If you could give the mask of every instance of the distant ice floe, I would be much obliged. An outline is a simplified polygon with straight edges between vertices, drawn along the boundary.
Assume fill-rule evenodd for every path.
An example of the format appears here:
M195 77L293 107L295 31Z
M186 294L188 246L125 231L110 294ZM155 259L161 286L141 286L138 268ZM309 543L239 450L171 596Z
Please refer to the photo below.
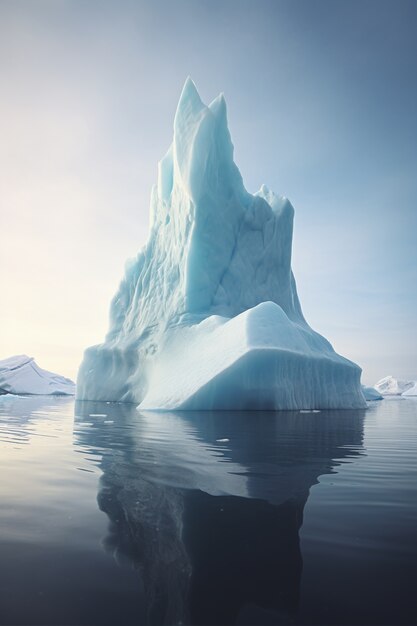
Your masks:
M75 383L71 380L60 375L43 369L39 367L33 358L26 355L19 355L0 360L0 393L0 397L6 397L6 394L21 395L75 395Z
M377 382L374 387L376 391L383 396L417 396L417 381L397 379L390 375Z

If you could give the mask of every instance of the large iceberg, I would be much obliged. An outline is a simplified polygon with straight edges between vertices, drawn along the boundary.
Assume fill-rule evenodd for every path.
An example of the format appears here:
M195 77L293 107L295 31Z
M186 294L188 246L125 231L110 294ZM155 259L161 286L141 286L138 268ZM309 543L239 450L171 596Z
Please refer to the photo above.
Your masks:
M0 361L0 394L31 395L75 395L75 386L74 382L67 378L49 371L43 369L38 366L33 357L25 355L17 355L1 360Z
M291 267L292 232L294 211L290 202L263 186L254 196L247 192L233 157L233 147L228 129L225 100L221 94L208 106L204 105L191 79L186 80L175 115L173 143L158 167L158 181L151 194L149 239L136 258L127 263L124 277L111 305L109 331L104 343L87 349L78 375L77 394L78 399L135 402L143 409L278 409L361 408L366 406L360 383L360 367L335 352L328 341L310 328L303 316Z

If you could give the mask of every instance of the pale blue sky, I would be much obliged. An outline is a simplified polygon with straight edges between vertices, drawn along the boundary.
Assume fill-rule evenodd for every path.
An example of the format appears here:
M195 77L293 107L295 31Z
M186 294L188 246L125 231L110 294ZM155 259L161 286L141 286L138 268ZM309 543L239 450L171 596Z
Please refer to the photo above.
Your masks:
M361 364L368 384L387 374L417 378L417 252L417 1L302 0L163 0L0 0L0 56L1 72L0 127L0 279L2 284L0 358L24 351L36 357L40 365L74 377L84 347L100 341L106 332L108 305L120 279L126 257L133 256L146 239L150 187L156 180L157 163L170 143L176 102L187 74L192 76L204 101L211 101L221 90L225 93L236 160L248 190L254 193L262 183L290 198L296 210L293 263L304 313L312 326L331 340L337 350Z

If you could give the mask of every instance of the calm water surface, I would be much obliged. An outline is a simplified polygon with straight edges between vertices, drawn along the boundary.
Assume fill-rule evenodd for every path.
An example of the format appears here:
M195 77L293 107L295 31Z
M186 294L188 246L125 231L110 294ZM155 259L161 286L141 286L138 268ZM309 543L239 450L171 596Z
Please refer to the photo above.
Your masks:
M323 411L319 413L139 413L130 405L78 402L66 398L0 398L0 503L0 624L9 624L351 624L417 624L417 400L398 399L372 403L367 411Z

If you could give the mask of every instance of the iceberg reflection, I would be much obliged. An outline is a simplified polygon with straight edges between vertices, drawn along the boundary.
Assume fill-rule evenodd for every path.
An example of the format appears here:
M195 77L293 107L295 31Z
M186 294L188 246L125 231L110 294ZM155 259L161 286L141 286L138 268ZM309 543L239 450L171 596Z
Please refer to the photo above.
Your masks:
M109 529L103 545L120 562L127 562L138 570L138 601L143 602L147 624L237 624L288 623L297 611L302 568L299 534L309 490L321 474L333 472L344 459L362 454L364 411L328 411L317 414L256 412L138 413L133 405L77 402L74 434L78 449L95 459L102 471L98 497L99 508L109 517Z

